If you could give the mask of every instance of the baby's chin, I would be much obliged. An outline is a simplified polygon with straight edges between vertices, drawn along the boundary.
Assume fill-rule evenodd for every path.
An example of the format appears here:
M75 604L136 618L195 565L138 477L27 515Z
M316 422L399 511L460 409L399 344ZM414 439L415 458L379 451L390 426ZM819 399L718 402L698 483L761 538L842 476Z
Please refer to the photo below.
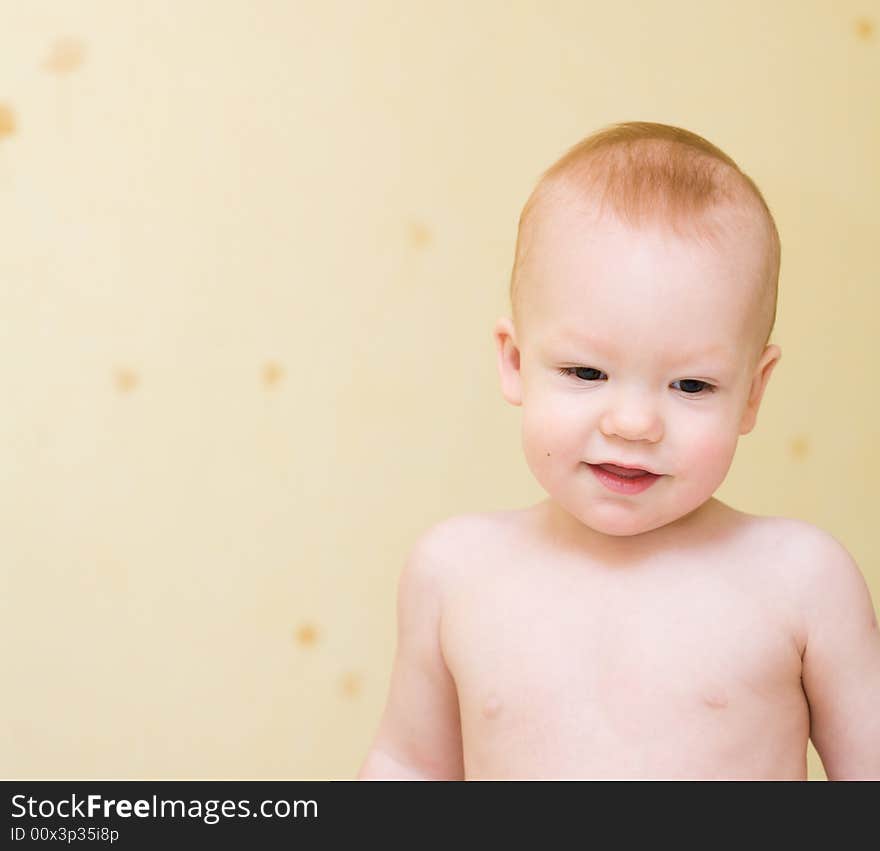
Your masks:
M667 525L669 521L662 519L645 522L643 518L627 518L625 519L591 519L588 524L592 531L608 537L623 538L633 538L650 533Z
M571 506L563 506L584 528L584 533L619 539L636 538L643 536L650 537L650 533L663 529L673 523L686 513L670 515L662 510L653 506L619 500L598 498L586 504Z

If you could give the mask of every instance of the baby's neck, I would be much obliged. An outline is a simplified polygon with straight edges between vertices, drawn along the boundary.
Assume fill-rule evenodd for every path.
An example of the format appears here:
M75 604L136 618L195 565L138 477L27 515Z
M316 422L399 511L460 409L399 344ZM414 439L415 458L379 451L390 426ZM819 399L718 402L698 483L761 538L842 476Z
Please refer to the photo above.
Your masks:
M622 536L604 534L587 526L551 499L547 499L531 508L535 530L547 545L562 552L576 555L580 553L619 566L638 564L681 549L683 541L687 540L689 548L699 547L701 540L711 536L716 540L726 518L735 512L719 500L711 498L695 510L666 525L636 535Z

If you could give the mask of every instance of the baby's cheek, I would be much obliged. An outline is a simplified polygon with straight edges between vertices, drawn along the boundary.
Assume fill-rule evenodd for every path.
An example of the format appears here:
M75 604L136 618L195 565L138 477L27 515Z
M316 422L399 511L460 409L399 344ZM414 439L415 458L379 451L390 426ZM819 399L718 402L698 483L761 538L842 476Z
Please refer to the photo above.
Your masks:
M719 425L715 428L701 430L690 435L683 443L684 472L689 476L713 479L724 478L732 462L737 444L736 435Z
M583 443L572 431L577 427L559 406L547 405L523 405L522 426L522 448L527 464L535 476L545 487L549 487L555 479L554 472L577 461L582 450L577 447Z
M572 446L581 443L585 425L584 416L571 408L551 398L545 398L539 403L523 405L522 432L524 448L527 452L542 453L545 458L548 452L554 455L572 451Z

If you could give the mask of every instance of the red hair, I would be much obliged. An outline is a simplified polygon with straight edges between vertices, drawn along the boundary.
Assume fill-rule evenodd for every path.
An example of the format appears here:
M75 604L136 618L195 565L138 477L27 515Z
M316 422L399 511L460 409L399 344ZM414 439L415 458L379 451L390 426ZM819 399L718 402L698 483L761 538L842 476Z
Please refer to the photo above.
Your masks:
M717 243L731 222L718 214L732 210L745 213L760 226L767 247L764 278L756 288L754 301L764 349L775 324L781 249L776 223L759 189L731 158L706 139L682 128L650 122L627 122L607 126L577 143L542 174L520 214L514 264L510 284L510 302L515 325L521 298L520 268L530 247L533 217L545 201L584 201L632 225L660 225L682 235Z

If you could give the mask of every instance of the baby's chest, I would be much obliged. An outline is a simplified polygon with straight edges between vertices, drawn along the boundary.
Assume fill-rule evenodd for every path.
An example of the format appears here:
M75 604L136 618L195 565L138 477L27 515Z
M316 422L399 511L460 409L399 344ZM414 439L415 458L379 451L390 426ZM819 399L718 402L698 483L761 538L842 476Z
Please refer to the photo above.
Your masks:
M527 585L515 581L490 593L456 597L444 616L442 642L458 690L463 727L488 721L513 733L536 725L578 726L586 721L616 737L633 735L651 726L749 715L799 700L800 657L781 617L758 597L749 596L718 582L680 582L663 589L628 589L631 593L590 593L589 587L550 583L525 594Z

